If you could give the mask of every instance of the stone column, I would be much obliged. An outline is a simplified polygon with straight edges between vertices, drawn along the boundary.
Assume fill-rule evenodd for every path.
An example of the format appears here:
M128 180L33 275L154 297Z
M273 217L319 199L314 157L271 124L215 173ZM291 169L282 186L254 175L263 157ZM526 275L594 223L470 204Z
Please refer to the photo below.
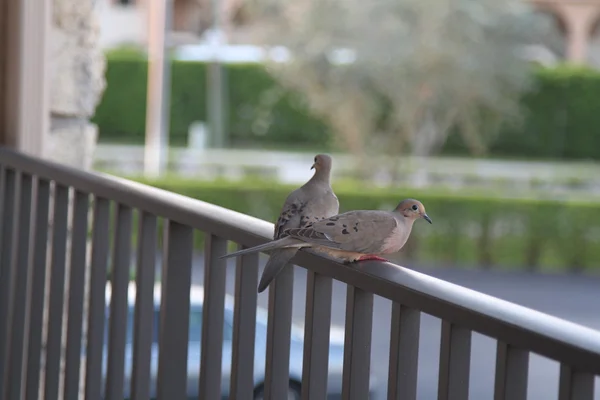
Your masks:
M44 142L44 134L48 129L48 103L47 44L48 40L50 0L10 0L1 2L0 11L0 79L0 126L2 144L34 156L41 156Z
M44 157L79 168L87 169L91 167L92 159L97 137L97 127L89 122L100 99L105 86L104 72L105 68L105 61L102 51L98 45L99 35L99 27L94 8L95 0L53 0L50 49L50 127L44 148Z

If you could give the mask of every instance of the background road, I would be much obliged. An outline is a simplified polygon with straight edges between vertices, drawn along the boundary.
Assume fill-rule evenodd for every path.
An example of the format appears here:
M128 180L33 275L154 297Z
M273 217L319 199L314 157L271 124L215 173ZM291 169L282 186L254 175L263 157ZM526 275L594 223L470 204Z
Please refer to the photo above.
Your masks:
M500 272L443 268L418 268L414 269L442 279L584 325L600 330L600 277L532 274L520 272ZM424 313L421 318L419 365L418 399L428 400L437 398L437 388L439 352L440 320ZM493 400L493 385L495 366L495 340L474 332L472 343L470 390L470 400ZM371 368L375 376L383 382L382 388L384 395L386 390L389 344L391 302L376 296L374 306L372 356ZM528 395L528 400L548 400L557 398L559 364L539 356L531 355ZM293 319L299 323L303 322L305 302L306 271L295 266L295 277ZM344 284L334 281L332 308L332 323L343 329L345 314L345 303L346 289ZM193 284L203 284L203 259L199 254L194 260ZM234 294L235 261L231 260L228 265L227 292ZM258 296L259 306L267 307L268 290ZM600 379L596 379L595 399L600 400ZM261 256L261 270L266 260L266 256Z

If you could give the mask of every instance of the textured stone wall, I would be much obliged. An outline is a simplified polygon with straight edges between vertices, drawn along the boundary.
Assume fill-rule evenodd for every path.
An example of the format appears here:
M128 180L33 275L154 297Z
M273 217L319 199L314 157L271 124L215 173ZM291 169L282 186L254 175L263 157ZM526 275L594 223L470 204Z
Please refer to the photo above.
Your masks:
M88 121L93 115L105 87L104 71L105 67L105 60L99 44L99 29L94 0L53 0L53 9L50 44L50 108L51 116L50 129L44 148L44 157L80 168L90 169L97 135L97 127Z

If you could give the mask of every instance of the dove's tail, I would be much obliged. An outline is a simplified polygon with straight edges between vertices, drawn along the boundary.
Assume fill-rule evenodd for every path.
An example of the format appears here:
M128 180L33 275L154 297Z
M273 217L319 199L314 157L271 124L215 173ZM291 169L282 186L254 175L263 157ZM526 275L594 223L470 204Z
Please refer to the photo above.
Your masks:
M260 245L230 253L220 257L222 259L244 255L253 253L261 251L267 251L279 248L283 248L294 247L298 248L307 246L311 246L307 243L293 238L288 236L284 238L276 240Z
M267 263L263 271L258 288L258 292L260 293L264 291L270 283L281 271L294 256L298 252L299 248L295 247L290 248L286 248L275 251L271 254Z

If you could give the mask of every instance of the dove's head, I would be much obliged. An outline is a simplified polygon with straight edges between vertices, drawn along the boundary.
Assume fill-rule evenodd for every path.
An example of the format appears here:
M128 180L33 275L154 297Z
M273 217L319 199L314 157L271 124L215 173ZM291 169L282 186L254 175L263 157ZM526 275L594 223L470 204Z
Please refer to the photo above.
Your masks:
M427 214L423 205L420 201L413 199L405 199L399 203L394 211L399 213L413 221L417 219L422 218L431 224L433 222Z
M317 172L321 171L328 172L331 170L332 164L332 159L329 155L323 154L317 154L314 158L314 162L312 166L311 165L311 169L315 169Z

